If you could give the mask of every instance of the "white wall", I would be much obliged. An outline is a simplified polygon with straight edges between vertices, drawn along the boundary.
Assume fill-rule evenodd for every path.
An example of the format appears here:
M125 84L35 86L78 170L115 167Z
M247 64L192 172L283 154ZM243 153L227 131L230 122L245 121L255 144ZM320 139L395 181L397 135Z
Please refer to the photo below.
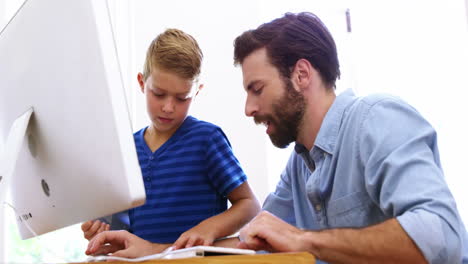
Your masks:
M468 22L468 0L465 0L466 14L467 24Z
M0 31L2 30L7 21L6 16L6 4L4 0L0 0ZM4 245L3 241L4 227L4 219L3 215L4 207L1 203L0 206L0 245ZM0 129L0 163L2 160L4 148L4 144L3 139L4 141L4 136ZM0 263L3 259L4 250L3 246L0 246ZM2 184L1 181L0 184Z
M465 0L446 1L442 0L414 0L410 1L396 0L394 1L378 1L356 2L352 9L354 35L353 44L354 60L357 84L355 88L361 94L380 92L392 93L401 97L418 109L432 124L438 132L438 140L441 159L447 182L457 201L458 207L464 221L468 224L468 194L465 189L468 184L466 165L466 149L468 149L468 124L467 120L468 106L466 99L468 94L468 33L466 5Z
M0 204L0 245L3 245L4 245L4 235L3 237L5 227L4 226L4 208L3 204ZM0 0L0 32L6 22L5 16L5 2L2 0ZM0 162L2 162L3 153L4 145L3 138L4 138L2 133L0 130ZM4 258L4 247L0 246L0 261L1 263ZM0 182L1 185L3 183L1 182ZM1 198L1 193L0 196Z

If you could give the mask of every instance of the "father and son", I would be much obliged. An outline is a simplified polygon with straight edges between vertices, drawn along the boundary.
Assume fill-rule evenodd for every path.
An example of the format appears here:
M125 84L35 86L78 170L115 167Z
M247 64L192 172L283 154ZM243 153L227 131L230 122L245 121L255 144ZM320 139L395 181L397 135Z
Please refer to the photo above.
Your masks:
M335 83L340 76L339 62L335 43L329 31L315 14L305 12L295 14L291 13L243 33L234 40L234 62L242 68L244 89L246 93L245 114L266 127L266 132L275 146L283 148L294 142L295 146L274 192L268 195L261 210L226 136L220 127L188 115L191 102L204 86L198 82L203 54L194 37L178 29L169 29L156 37L148 49L143 72L137 75L140 90L145 95L150 124L133 135L144 180L147 200L143 206L129 210L129 231L109 231L110 226L98 220L82 223L82 229L89 242L86 255L107 254L131 258L158 253L171 246L177 249L199 245L209 245L281 252L307 251L324 263L468 263L468 236L442 171L434 128L412 107L397 97L382 94L358 97L350 89L336 96ZM225 238L239 231L239 236ZM227 199L232 205L228 210Z

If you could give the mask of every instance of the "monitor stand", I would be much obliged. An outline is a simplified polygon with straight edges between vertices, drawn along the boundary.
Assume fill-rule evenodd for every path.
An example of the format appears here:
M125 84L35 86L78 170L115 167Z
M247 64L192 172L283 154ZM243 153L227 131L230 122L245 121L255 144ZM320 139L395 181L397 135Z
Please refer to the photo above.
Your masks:
M9 132L6 142L1 164L0 162L0 207L4 208L4 203L6 195L18 158L21 149L25 139L28 126L33 112L33 108L30 108L23 114L15 120Z

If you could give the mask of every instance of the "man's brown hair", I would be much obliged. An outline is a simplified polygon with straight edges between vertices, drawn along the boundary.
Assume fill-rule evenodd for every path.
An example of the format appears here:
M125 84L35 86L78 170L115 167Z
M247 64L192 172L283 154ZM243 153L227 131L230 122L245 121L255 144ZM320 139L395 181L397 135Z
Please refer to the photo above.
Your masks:
M256 50L265 47L271 64L277 68L283 77L290 78L291 71L299 59L307 59L311 64L319 73L324 83L330 88L335 87L335 82L340 76L339 64L335 42L327 28L317 16L308 12L303 12L297 14L287 13L282 17L261 25L256 29L247 31L235 39L234 46L234 60L235 64L242 64L246 57Z

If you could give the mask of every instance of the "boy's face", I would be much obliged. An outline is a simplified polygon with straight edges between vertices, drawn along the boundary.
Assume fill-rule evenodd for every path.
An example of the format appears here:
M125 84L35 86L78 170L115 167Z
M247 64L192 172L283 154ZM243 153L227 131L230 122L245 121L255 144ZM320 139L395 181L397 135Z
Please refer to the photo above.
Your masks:
M147 106L147 111L152 122L153 127L157 132L164 133L173 133L184 121L188 113L192 99L197 89L191 80L184 79L171 72L155 68L145 81L140 73L138 78L142 92L145 94Z

